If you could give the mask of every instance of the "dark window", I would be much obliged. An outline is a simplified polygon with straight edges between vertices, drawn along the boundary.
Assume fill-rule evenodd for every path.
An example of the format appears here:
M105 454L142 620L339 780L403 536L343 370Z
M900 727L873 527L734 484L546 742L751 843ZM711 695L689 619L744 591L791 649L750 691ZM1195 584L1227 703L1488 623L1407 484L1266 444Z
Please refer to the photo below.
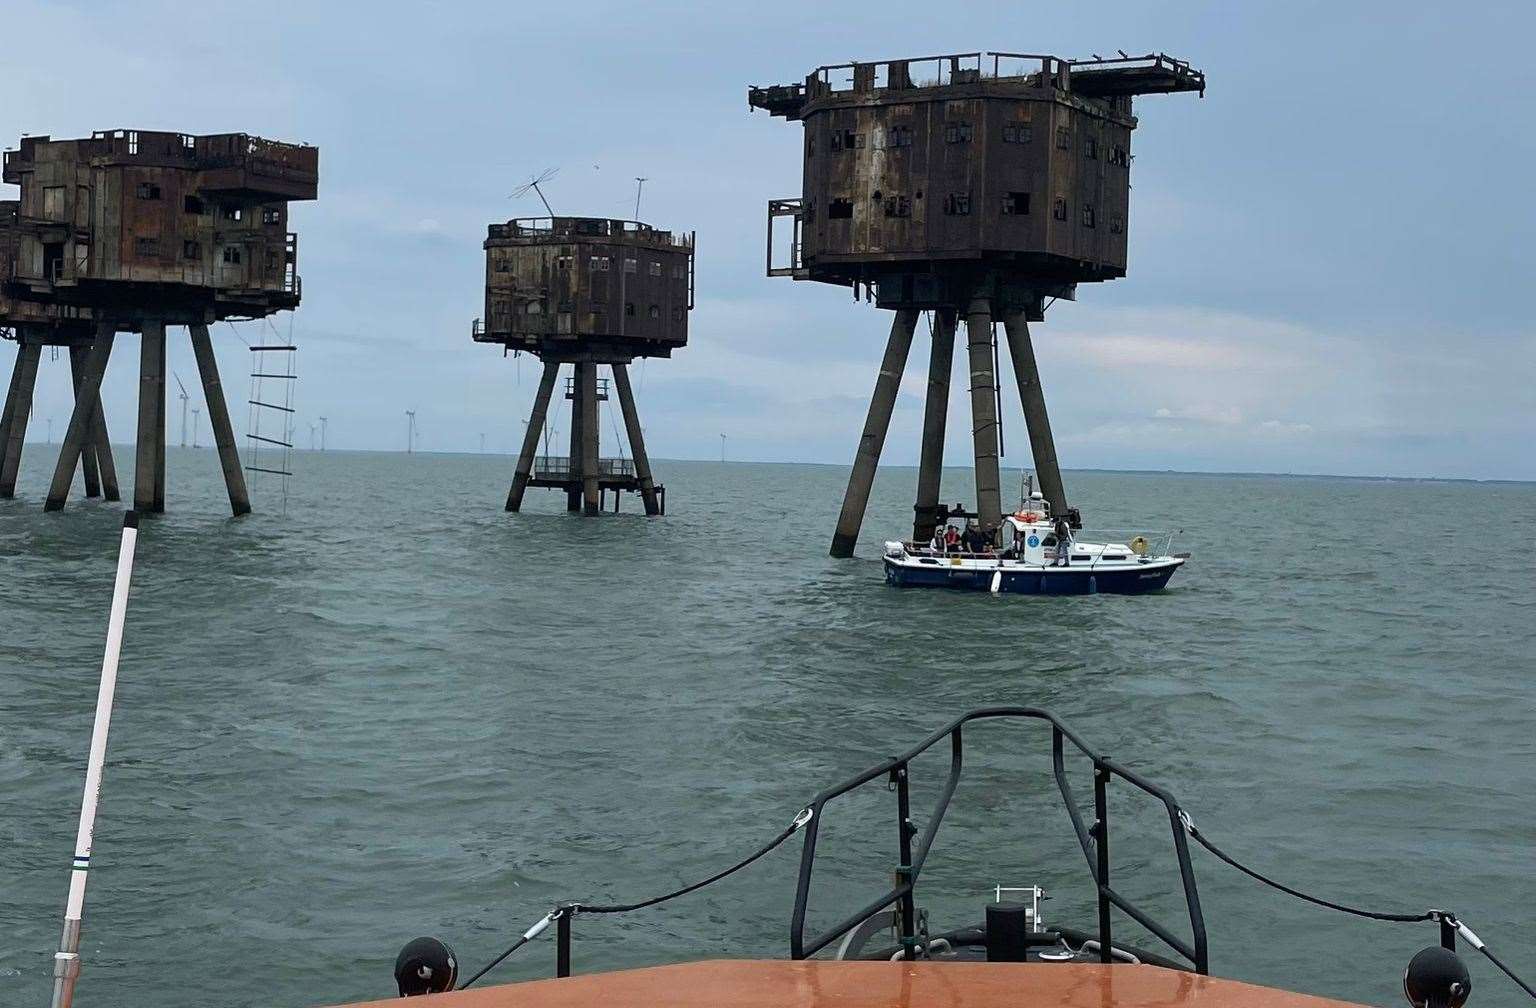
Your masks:
M139 183L137 186L137 197L141 199L152 200L156 200L161 199L161 188L157 185L150 183Z
M1002 214L1007 215L1025 215L1029 214L1030 194L1026 192L1009 192L1003 197Z
M815 150L815 139L814 135L808 135L807 139L806 156L809 157L814 156Z
M1124 218L1117 214L1111 217L1110 222L1110 232L1116 234L1120 234L1124 232Z
M1030 143L1032 139L1032 127L1028 125L1011 124L1003 126L1003 141L1007 143Z
M1070 559L1074 562L1090 562L1093 558L1088 555L1073 555Z
M659 306L654 304L648 307L648 317L652 319L659 319L661 314L661 310Z
M158 237L136 237L135 242L135 255L141 257L151 257L158 256L160 251Z
M1085 157L1089 159L1098 159L1098 150L1097 137L1089 136L1084 139L1084 149Z
M970 211L970 195L966 193L957 193L946 196L943 210L946 215L968 215Z
M624 314L629 317L633 317L635 314L635 308L634 304L626 301Z
M863 135L851 130L833 131L831 147L833 151L843 150L862 149L865 145Z
M1096 226L1095 217L1095 213L1093 205L1089 203L1083 203L1082 208L1081 217L1082 225L1087 228L1093 228Z
M503 256L496 256L494 263L495 272L502 273L509 272L511 268L510 260Z
M1067 218L1067 207L1065 197L1057 197L1054 201L1052 215L1055 220L1065 221Z
M649 275L658 277L662 275L662 264L659 262L650 262L648 265L648 269Z
M262 224L271 225L281 224L282 214L280 209L274 208L264 208L262 214Z
M972 125L967 122L946 123L945 130L945 140L949 143L969 142L972 138Z
M829 202L828 213L829 219L851 219L853 215L853 201L845 199L834 199Z
M889 147L911 147L913 142L913 134L911 126L901 125L890 127L887 135Z
M1056 130L1056 146L1058 149L1069 150L1071 146L1071 132L1069 127L1063 126L1059 126Z
M223 249L223 261L227 264L240 264L242 260L241 248L234 246L228 246Z
M239 221L243 220L243 208L238 206L225 206L223 209L223 215L226 219L234 221Z
M275 272L278 264L278 254L274 251L268 251L266 254L266 268L268 272Z
M205 213L205 206L203 201L199 197L189 195L184 197L184 213L200 215Z
M674 321L682 321L684 316L684 309L679 306L672 308L672 317Z
M183 242L183 258L189 260L195 260L200 259L201 255L200 242L188 240Z
M604 272L610 270L610 259L605 256L589 256L589 270L596 272Z
M901 218L911 217L911 199L904 195L891 195L884 198L884 212L886 217Z
M1114 145L1111 149L1108 160L1111 165L1120 166L1128 166L1128 153L1125 147L1121 145Z

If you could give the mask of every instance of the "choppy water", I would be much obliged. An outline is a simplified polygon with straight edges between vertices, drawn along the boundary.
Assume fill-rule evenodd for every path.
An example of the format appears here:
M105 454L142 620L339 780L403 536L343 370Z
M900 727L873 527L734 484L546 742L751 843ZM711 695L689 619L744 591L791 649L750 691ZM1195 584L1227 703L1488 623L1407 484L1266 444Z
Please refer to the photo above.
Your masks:
M824 556L845 473L829 467L664 462L672 512L665 520L568 518L556 493L530 491L530 514L500 511L511 461L497 456L301 455L286 518L273 514L270 487L251 519L227 521L213 453L171 450L167 517L144 524L87 908L81 1004L302 1006L390 994L393 955L414 934L441 934L476 968L558 899L627 900L707 874L776 832L818 788L905 746L968 706L1009 701L1052 706L1093 742L1171 789L1231 852L1334 897L1386 908L1454 907L1526 975L1535 975L1536 750L1531 679L1536 640L1536 487L1246 477L1072 473L1069 487L1094 526L1177 524L1195 559L1160 597L1022 598L889 589L879 579L877 540L910 521L911 470L883 471L857 561ZM0 508L0 1003L45 1004L64 897L118 535L117 507L74 504L59 516L41 513L45 452L29 449L20 498ZM939 924L970 921L995 883L1047 885L1056 921L1091 922L1085 870L1050 782L1046 736L988 726L967 732L969 771L918 891ZM1386 1005L1398 1003L1400 970L1432 928L1355 922L1268 893L1196 852L1216 973ZM719 955L784 955L796 847L701 895L629 917L577 920L577 970ZM878 788L825 824L818 922L887 881L894 844L894 799ZM1152 809L1116 792L1116 883L1173 921L1179 906L1166 837ZM552 972L548 941L522 951L497 975L508 980ZM1478 1005L1519 1004L1512 987L1472 960ZM941 769L937 760L915 768L915 807L925 810ZM968 500L968 472L954 472L943 496Z

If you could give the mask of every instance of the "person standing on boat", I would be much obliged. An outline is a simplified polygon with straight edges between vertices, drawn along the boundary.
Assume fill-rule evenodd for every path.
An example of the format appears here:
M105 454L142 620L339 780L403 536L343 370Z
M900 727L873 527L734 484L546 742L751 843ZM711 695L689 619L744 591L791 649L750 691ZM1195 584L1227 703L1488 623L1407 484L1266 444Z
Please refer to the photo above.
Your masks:
M1068 566L1070 529L1064 518L1058 518L1055 525L1056 543L1056 551L1055 566Z

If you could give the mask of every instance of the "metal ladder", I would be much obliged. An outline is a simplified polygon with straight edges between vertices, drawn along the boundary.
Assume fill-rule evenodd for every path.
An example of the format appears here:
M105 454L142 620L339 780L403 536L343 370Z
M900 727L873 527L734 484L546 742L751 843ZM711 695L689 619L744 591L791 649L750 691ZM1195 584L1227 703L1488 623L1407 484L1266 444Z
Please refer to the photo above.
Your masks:
M297 348L290 342L250 345L252 357L249 415L246 435L248 446L246 471L275 478L279 481L282 512L286 512L292 458L297 370Z

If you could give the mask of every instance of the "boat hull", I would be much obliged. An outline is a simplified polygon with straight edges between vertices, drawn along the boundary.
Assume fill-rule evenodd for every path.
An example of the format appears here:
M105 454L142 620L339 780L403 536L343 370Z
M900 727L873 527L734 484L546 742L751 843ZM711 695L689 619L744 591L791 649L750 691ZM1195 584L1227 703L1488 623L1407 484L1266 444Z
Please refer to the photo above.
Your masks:
M1155 561L1149 564L1108 569L1089 567L998 567L994 564L954 565L938 557L939 563L924 563L908 558L902 562L888 556L883 559L887 583L900 587L934 587L991 592L994 579L1000 570L999 593L1043 595L1141 594L1163 590L1184 561L1178 558Z

